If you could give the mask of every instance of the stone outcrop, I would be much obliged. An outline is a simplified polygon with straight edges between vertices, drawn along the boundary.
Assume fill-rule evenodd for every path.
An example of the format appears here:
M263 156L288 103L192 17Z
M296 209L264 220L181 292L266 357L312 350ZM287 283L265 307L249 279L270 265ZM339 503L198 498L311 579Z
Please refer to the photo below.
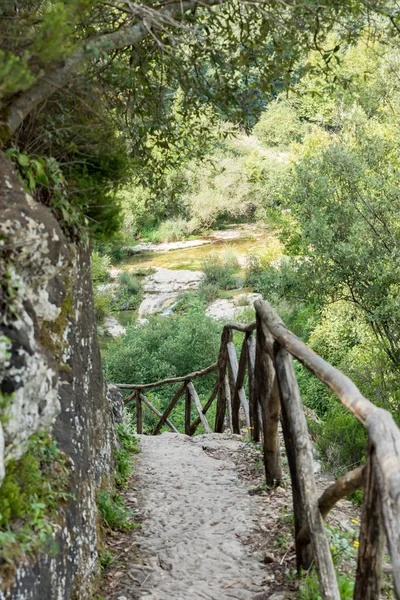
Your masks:
M139 308L139 317L143 317L149 315L161 312L170 306L176 300L178 296L186 291L198 289L204 276L203 271L179 270L172 270L158 267L157 272L146 278L144 286L144 298Z
M37 203L24 191L7 157L0 153L0 273L1 285L0 376L3 404L0 432L0 478L10 460L24 455L30 436L45 429L54 435L61 450L67 455L70 465L70 490L71 494L54 529L55 553L30 556L17 565L12 578L0 582L0 598L24 600L86 600L92 597L91 583L97 567L97 515L96 494L99 487L107 482L113 469L114 436L112 403L117 403L115 391L107 396L102 374L94 317L90 265L90 250L87 242L69 240L48 208Z
M239 294L231 299L217 299L208 306L205 313L212 318L217 319L222 319L226 321L240 319L240 316L244 309L254 308L254 302L258 299L262 298L261 294L253 293L242 293L244 294Z

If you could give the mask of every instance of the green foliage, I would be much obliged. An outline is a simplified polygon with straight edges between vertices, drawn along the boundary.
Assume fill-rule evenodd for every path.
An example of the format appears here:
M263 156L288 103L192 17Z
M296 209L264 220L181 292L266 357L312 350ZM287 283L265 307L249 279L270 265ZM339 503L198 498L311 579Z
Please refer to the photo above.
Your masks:
M119 441L123 449L132 454L138 453L140 451L137 446L138 442L132 425L127 415L126 414L124 423L119 423L116 425L116 429L118 436Z
M28 451L19 460L13 460L8 464L5 478L0 489L0 543L3 548L2 558L6 566L20 559L27 553L35 552L45 547L50 550L54 521L60 508L71 496L68 491L69 473L69 464L64 454L58 449L55 441L48 434L39 434L32 437L29 442Z
M220 344L221 326L204 314L204 306L193 299L187 306L187 312L183 314L172 314L167 318L159 316L150 316L148 325L140 327L128 327L125 337L111 341L104 353L104 365L105 377L110 381L123 381L129 383L148 383L170 377L180 376L207 367L217 359ZM176 386L165 386L148 393L149 400L160 410L164 409L177 389ZM196 388L202 401L207 400L215 381L215 374L196 380ZM182 428L184 423L183 405L181 404L174 410L173 421L176 426ZM155 418L153 414L144 409L144 424L150 429L155 426Z
M110 343L104 356L104 368L106 378L110 381L123 381L127 383L148 382L156 381L164 378L179 376L206 367L217 357L220 339L220 325L205 315L203 307L193 304L187 313L182 315L172 315L167 318L159 316L150 316L147 326L128 328L125 336Z
M104 524L109 528L125 532L135 528L135 523L130 520L133 514L124 507L124 501L122 497L116 493L112 494L102 490L98 494L98 505Z
M116 290L113 294L111 306L113 310L132 310L138 307L142 299L142 285L140 281L126 272L120 273Z
M138 441L136 437L131 419L129 413L126 411L124 422L116 425L116 430L120 446L116 451L114 456L116 465L116 485L123 487L126 483L128 478L132 470L132 455L141 452L137 445Z
M193 231L189 222L182 218L178 218L174 219L168 219L149 231L145 231L142 235L143 238L154 243L173 242L186 239Z
M109 315L112 309L112 305L113 299L112 291L108 289L102 289L96 286L94 288L94 307L96 323L100 325L104 322L105 318Z
M300 584L298 600L322 600L317 574L315 569L314 569L307 573ZM354 580L351 578L343 574L338 574L337 579L339 590L341 600L350 600L353 598L354 586Z
M293 105L284 100L277 100L270 103L253 130L254 133L263 144L268 147L275 147L283 149L293 142L300 142L304 133L304 128Z
M354 591L354 578L348 574L349 566L354 565L356 558L356 554L358 531L354 530L340 530L327 525L326 528L330 541L330 547L333 560L337 573L337 581L341 600L352 600ZM316 569L313 566L308 572L304 573L300 582L299 595L299 600L322 600Z
M99 552L99 560L102 571L106 571L107 570L111 567L113 562L115 558L115 554L113 552L106 550L102 550L104 551Z
M338 477L343 475L363 462L365 455L367 444L367 435L364 427L356 420L354 416L343 407L336 400L328 409L324 422L318 429L319 436L316 441L316 447L327 469L333 474Z
M20 179L26 190L38 200L50 207L67 233L76 236L82 233L82 228L87 225L87 221L84 216L79 207L75 206L68 197L67 190L67 184L59 164L53 157L45 157L23 153L19 149L12 147L5 152L10 158L17 169Z
M238 270L239 266L236 256L231 253L224 256L222 256L216 253L211 253L205 257L202 263L202 269L205 275L204 282L205 285L213 285L223 289L233 289L238 286L233 274Z
M109 281L110 277L109 272L111 265L111 258L107 255L101 255L96 251L92 251L92 279L94 283L103 283Z

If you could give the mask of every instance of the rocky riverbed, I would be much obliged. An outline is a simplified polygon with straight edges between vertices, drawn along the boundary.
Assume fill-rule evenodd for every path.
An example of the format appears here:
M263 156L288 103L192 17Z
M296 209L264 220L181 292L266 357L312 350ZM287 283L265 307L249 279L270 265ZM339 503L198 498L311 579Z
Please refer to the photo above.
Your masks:
M190 240L158 244L150 243L143 243L134 247L135 253L124 265L111 268L110 274L115 283L106 284L111 289L117 285L116 280L123 271L134 273L137 269L150 268L154 271L143 279L143 299L139 307L136 318L139 324L146 323L146 319L149 315L160 314L167 316L174 310L178 298L182 293L198 290L204 277L201 267L203 259L212 253L220 255L234 254L241 268L245 267L247 255L267 245L270 237L265 231L251 224L228 228L224 230L212 232L206 239ZM236 289L230 298L214 300L207 308L207 314L214 319L230 320L239 319L243 310L252 306L259 295ZM107 335L116 337L125 333L125 324L117 313L106 318L103 328Z

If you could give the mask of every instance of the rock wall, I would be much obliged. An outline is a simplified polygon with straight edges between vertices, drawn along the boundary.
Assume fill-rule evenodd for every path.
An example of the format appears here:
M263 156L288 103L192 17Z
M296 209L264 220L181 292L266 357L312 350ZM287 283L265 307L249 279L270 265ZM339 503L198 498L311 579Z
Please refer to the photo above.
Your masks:
M18 565L11 581L1 583L0 600L85 600L92 597L91 584L97 563L97 520L96 491L109 478L113 468L114 418L110 403L113 398L118 402L118 392L107 396L101 370L100 355L95 328L90 270L90 251L87 243L69 241L49 209L36 203L23 189L7 157L0 153L0 303L1 319L0 342L0 378L3 397L0 431L0 476L1 480L11 458L19 458L26 450L29 437L45 428L53 433L60 449L69 456L71 467L70 483L73 498L69 500L55 529L56 553L28 559Z

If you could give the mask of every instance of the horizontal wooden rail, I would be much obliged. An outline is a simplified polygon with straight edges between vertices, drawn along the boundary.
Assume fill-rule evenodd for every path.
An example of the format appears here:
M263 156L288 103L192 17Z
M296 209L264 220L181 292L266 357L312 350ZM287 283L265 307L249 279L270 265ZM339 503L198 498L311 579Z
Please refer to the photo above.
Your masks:
M149 389L169 384L189 381L193 379L199 378L209 374L217 370L218 368L218 363L214 363L201 371L194 372L184 376L174 378L170 378L158 381L153 383L143 384L115 384L118 388L123 389L129 389L138 390Z

